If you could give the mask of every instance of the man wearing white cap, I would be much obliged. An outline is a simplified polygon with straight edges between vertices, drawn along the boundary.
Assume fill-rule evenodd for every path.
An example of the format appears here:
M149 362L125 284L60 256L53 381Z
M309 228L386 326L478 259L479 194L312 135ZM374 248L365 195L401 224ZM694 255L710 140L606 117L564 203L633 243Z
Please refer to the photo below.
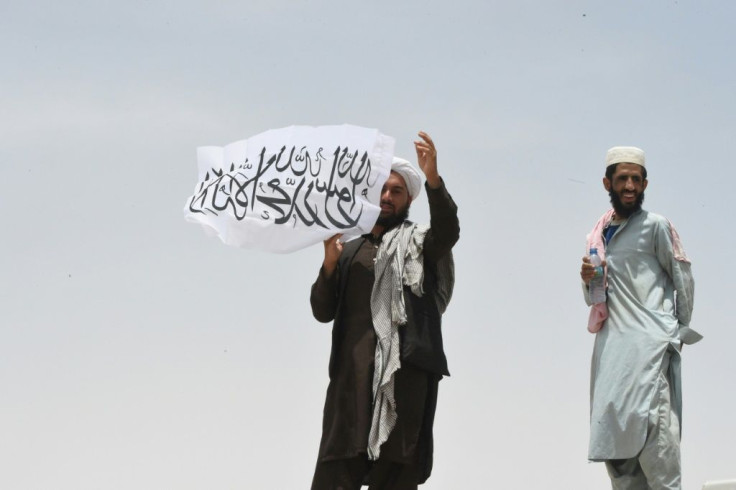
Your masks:
M440 320L452 293L454 278L451 249L459 238L457 207L447 191L437 169L437 155L434 143L425 132L415 144L419 166L425 177L431 217L431 226L420 226L407 220L409 209L421 191L421 175L408 161L396 158L381 194L380 215L371 233L343 244L338 234L325 241L325 256L317 279L312 288L310 301L315 318L322 322L334 321L329 369L330 380L325 403L321 444L312 486L313 490L357 490L364 484L375 490L414 490L430 476L432 465L432 431L439 379L449 374L442 344Z
M637 147L614 147L607 151L604 187L609 192L612 208L601 217L588 237L587 249L596 248L603 259L606 301L592 305L588 287L596 271L587 257L583 258L581 273L585 301L591 308L588 329L596 335L592 361L589 460L604 461L614 489L681 489L680 444L682 412L680 360L682 344L692 344L703 338L689 326L693 304L694 284L690 266L676 230L666 218L641 208L648 183L644 152Z

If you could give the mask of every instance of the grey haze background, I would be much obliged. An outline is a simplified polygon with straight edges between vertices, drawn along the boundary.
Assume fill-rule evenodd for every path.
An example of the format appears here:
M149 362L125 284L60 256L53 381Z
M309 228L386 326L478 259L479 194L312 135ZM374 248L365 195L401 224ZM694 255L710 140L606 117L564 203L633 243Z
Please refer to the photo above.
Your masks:
M196 146L227 144L273 127L348 123L377 128L397 138L397 153L414 159L412 142L418 129L429 131L438 144L441 172L460 207L462 234L456 249L457 289L445 319L445 339L452 377L442 381L436 428L435 470L425 489L603 489L609 486L603 465L587 463L589 360L594 337L585 331L587 312L581 297L578 272L586 234L609 203L601 182L605 149L614 145L640 145L647 153L650 181L645 206L673 220L694 263L697 288L693 325L707 338L684 352L684 476L686 489L699 489L706 479L736 478L736 438L732 303L734 178L736 3L725 1L598 1L310 2L7 1L0 4L0 137L2 233L0 261L0 489L297 489L309 486L319 441L331 328L312 320L307 298L322 258L321 245L286 256L229 248L184 221L182 209L196 182ZM427 220L427 204L421 198L411 211L415 221Z

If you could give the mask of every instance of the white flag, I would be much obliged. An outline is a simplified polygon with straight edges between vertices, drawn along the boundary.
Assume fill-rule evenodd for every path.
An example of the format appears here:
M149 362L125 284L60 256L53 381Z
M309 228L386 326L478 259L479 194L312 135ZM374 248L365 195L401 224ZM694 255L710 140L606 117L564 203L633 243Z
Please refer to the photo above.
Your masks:
M216 234L225 244L280 253L291 252L322 241L337 233L356 235L369 232L378 218L381 189L390 172L395 140L377 130L348 125L315 127L295 126L270 131L221 147L201 147L197 149L199 176L193 195L187 200L184 210L186 221L200 223L210 233Z

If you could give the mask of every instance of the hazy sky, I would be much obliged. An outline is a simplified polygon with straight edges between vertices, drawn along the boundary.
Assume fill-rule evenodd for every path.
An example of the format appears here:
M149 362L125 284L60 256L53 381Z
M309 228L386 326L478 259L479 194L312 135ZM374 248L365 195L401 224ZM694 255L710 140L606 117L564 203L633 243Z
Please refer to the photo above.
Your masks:
M269 129L292 125L352 124L375 128L397 139L397 154L414 159L412 142L418 129L428 131L438 144L440 172L459 207L462 237L455 249L458 286L443 323L451 376L441 382L435 433L435 470L425 489L606 489L609 483L603 465L587 463L589 363L594 337L586 331L587 311L581 295L578 272L586 233L610 204L601 183L606 148L619 144L645 148L650 179L644 206L673 220L693 263L697 292L692 326L706 336L701 343L684 349L684 488L698 490L707 479L736 478L735 322L727 310L735 269L730 258L736 233L727 218L734 208L733 142L736 131L736 3L729 1L379 1L367 2L253 0L244 2L32 1L0 3L0 145L2 230L0 276L0 489L225 489L286 490L308 488L317 455L330 345L330 327L312 319L307 296L322 259L321 244L287 256L230 248L184 221L182 209L197 180L196 146L226 144ZM423 197L413 205L412 218L423 222L429 213Z

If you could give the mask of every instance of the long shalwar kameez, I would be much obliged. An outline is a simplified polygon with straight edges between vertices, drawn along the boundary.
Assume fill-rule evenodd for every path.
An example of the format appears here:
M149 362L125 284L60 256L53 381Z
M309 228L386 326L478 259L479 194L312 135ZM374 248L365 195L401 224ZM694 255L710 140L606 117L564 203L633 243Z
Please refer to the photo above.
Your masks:
M372 387L376 341L371 308L371 293L374 281L374 266L378 249L383 236L376 237L369 234L346 244L343 254L346 270L339 269L329 278L322 267L313 286L310 299L315 317L322 322L334 320L330 375L324 410L322 436L312 489L329 490L359 488L369 465L366 455L372 416ZM445 366L441 372L433 373L402 362L402 366L395 374L395 390L397 422L387 441L383 444L380 459L374 463L370 478L371 488L414 489L428 478L431 471L433 446L432 431L439 379L448 373ZM426 272L448 253L459 237L459 225L456 205L443 184L438 190L426 187L431 217L430 228L424 239L423 253ZM349 278L340 292L341 275Z
M698 342L701 336L689 328L693 302L694 285L689 261L674 248L672 225L661 216L640 209L620 225L606 245L608 318L596 336L591 369L591 423L589 457L591 461L624 460L646 455L645 444L652 432L652 417L675 415L676 420L666 428L674 438L678 449L681 414L680 345ZM679 452L665 448L653 458L676 458L677 484L656 488L679 488ZM586 302L591 305L588 290L584 288ZM661 396L663 388L670 396ZM664 424L654 421L656 427Z

